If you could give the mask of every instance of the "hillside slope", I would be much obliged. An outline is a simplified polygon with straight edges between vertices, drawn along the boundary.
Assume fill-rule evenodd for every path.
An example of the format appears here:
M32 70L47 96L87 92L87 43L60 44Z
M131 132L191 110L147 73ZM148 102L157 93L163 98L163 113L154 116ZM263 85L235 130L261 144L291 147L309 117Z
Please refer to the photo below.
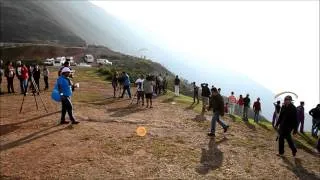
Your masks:
M314 153L312 148L314 139L308 140L308 136L304 137L299 135L295 137L298 148L297 158L293 158L287 146L285 156L281 158L275 155L277 151L275 139L276 133L263 124L257 125L250 123L246 124L227 117L223 118L230 124L230 130L224 134L218 125L215 139L206 136L209 126L209 121L199 121L197 113L191 109L197 108L188 104L192 101L185 97L175 98L170 94L159 97L155 100L153 110L131 104L129 99L112 99L111 85L96 74L96 69L78 69L74 82L80 82L80 88L75 93L73 98L76 118L82 123L74 126L68 125L58 126L60 105L51 101L49 92L41 93L50 112L45 114L43 107L36 111L33 96L27 96L22 114L15 113L20 109L21 96L4 95L0 100L1 112L0 133L1 131L0 147L1 165L0 169L1 179L50 179L58 177L62 179L126 179L130 178L147 179L305 179L320 179L320 157ZM135 130L139 126L144 126L147 130L147 135L143 137L136 136ZM56 77L50 77L51 88Z

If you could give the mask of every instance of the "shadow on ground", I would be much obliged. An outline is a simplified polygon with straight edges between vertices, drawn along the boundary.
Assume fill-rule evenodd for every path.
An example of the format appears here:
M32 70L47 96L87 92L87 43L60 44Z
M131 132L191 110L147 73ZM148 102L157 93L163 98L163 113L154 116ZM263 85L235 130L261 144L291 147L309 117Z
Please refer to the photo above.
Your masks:
M294 163L290 162L290 160L283 156L284 157L280 157L284 160L282 161L288 166L284 166L289 170L291 171L300 179L315 180L319 180L320 178L320 176L318 176L315 174L310 172L303 167L301 163L301 160L297 158L294 159Z

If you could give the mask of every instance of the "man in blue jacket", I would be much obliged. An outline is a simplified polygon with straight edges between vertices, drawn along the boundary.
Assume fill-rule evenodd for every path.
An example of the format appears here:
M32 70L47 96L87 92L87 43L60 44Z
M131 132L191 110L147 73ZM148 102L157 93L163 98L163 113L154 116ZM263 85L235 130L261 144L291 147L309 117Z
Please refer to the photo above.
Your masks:
M130 83L131 85L129 76L126 72L122 72L122 77L124 82L123 87L123 92L121 97L119 98L123 98L125 92L127 89L127 92L129 96L129 98L131 98L130 85Z
M79 122L75 120L74 116L73 115L73 108L71 100L73 86L72 83L69 78L71 71L68 67L64 67L61 71L61 75L57 80L57 84L60 94L61 98L62 108L61 119L60 124L66 124L70 123L66 121L65 118L66 113L67 111L72 124L78 124Z

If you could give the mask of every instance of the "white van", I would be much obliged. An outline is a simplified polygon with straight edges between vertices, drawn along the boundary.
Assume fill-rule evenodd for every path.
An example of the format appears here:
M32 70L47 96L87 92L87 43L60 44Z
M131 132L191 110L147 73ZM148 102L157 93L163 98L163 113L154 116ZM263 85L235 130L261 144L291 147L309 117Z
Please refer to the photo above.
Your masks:
M91 54L87 54L87 56L86 54L84 58L85 62L89 63L93 63L94 62L94 58Z
M111 63L108 59L97 59L97 64L106 65L112 65L112 61Z
M54 58L48 58L44 61L44 65L51 66L55 65L54 64L54 60L55 62Z

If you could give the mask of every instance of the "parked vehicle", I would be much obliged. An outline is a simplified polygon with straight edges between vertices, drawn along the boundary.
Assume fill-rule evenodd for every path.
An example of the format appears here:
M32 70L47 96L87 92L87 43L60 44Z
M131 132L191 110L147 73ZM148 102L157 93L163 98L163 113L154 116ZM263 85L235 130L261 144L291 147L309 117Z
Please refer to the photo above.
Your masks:
M49 66L53 66L55 62L54 58L47 58L44 62L43 64Z
M94 61L94 57L90 54L86 54L88 55L85 55L84 59L86 63L93 63Z
M112 65L112 61L111 63L108 59L97 59L97 64L104 65Z

